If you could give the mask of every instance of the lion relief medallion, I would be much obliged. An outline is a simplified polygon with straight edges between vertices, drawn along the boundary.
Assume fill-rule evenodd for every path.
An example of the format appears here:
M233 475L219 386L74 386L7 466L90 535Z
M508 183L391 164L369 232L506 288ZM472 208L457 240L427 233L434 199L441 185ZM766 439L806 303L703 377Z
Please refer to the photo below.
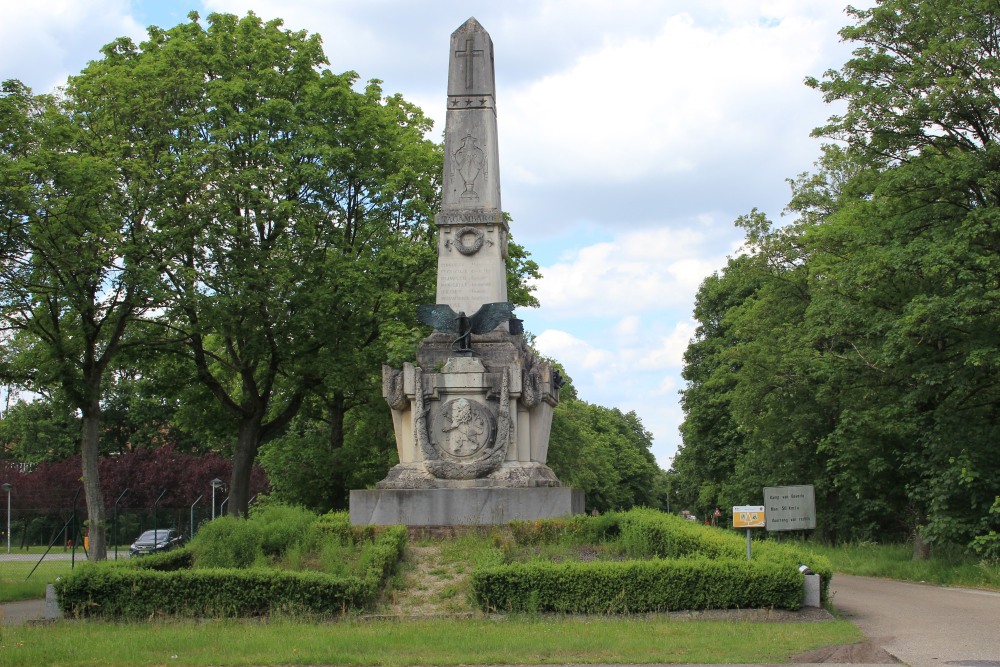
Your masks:
M464 398L460 398L444 403L439 409L432 425L432 442L443 457L458 461L466 461L477 458L477 455L488 454L496 434L496 420L488 408L479 402Z

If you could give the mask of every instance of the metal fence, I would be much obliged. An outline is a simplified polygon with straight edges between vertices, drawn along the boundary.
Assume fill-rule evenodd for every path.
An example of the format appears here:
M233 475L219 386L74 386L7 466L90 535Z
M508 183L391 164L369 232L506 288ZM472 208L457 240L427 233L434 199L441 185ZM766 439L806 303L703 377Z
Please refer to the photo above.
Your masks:
M87 546L87 513L81 508L60 509L56 508L12 509L8 518L4 507L0 526L0 550L6 551L8 543L7 527L10 526L9 543L11 552L24 551L34 547L50 547L54 551L69 551L74 547ZM187 539L193 536L202 525L212 519L212 508L196 504L190 507L160 508L109 508L106 514L106 540L109 558L113 558L115 549L127 551L130 544L145 530L174 528Z

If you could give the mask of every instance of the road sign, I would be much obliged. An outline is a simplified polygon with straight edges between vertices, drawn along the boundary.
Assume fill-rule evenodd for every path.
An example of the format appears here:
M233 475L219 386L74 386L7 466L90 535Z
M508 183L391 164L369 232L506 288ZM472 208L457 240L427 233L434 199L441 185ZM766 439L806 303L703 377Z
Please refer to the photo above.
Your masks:
M733 528L766 528L765 510L764 506L733 506Z
M768 531L776 531L814 529L816 525L815 496L813 484L781 487L765 487L763 491L767 514L766 527Z

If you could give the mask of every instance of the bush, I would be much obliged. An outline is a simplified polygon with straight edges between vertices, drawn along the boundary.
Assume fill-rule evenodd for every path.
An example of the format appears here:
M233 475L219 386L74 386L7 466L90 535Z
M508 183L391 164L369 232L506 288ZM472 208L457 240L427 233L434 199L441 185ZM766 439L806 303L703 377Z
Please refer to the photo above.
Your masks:
M166 552L120 561L128 567L161 571L174 571L184 569L190 569L194 564L194 553L189 546Z
M189 547L193 553L195 566L199 568L249 568L256 565L261 566L266 564L263 548L264 538L263 532L255 522L223 515L203 526L192 540Z
M739 560L716 561L703 558L680 560L662 560L617 562L515 564L476 570L472 576L473 593L478 604L483 610L526 612L542 611L591 614L641 613L683 610L770 607L796 609L802 604L802 576L797 572L773 563Z
M736 533L703 526L653 510L641 509L601 516L514 524L511 532L518 543L532 545L565 538L615 541L632 560L627 562L500 564L476 569L471 580L476 601L485 610L536 611L558 611L570 613L612 613L662 611L683 609L780 607L797 610L803 599L803 576L797 569L804 562L821 577L821 600L827 601L832 568L828 560L797 547L769 541L755 542L753 561L746 560L745 540Z
M94 565L80 568L70 576L56 583L60 606L67 615L73 617L96 617L137 620L164 615L196 617L258 616L276 612L289 613L335 614L367 604L376 593L370 580L356 577L334 578L321 573L223 569L162 571Z
M161 615L195 616L255 616L279 613L337 614L371 605L400 560L407 538L407 529L397 526L373 531L375 541L367 545L362 559L364 568L359 576L333 576L318 572L292 572L267 568L246 569L201 567L205 560L192 545L174 552L127 561L86 564L56 584L61 609L69 616L133 619L146 619ZM218 519L201 530L209 532L201 547L217 546L219 552L231 554L234 545L254 542L246 536L259 535L262 531L241 531L239 524L254 525L251 521ZM193 561L200 566L194 569L179 569ZM223 525L214 534L208 528L218 523Z
M287 548L304 540L309 536L313 525L317 520L316 514L304 508L280 504L269 504L253 511L248 522L254 525L259 531L261 539L261 545L264 555L272 557L281 555Z

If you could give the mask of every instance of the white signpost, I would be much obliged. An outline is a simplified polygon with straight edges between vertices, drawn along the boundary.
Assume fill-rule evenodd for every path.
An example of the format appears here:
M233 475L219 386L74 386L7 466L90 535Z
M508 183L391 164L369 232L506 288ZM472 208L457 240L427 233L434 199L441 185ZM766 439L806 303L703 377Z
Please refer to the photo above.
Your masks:
M765 503L766 521L766 530L771 531L780 531L814 529L816 525L815 498L813 485L800 485L796 486L767 487L763 489Z

